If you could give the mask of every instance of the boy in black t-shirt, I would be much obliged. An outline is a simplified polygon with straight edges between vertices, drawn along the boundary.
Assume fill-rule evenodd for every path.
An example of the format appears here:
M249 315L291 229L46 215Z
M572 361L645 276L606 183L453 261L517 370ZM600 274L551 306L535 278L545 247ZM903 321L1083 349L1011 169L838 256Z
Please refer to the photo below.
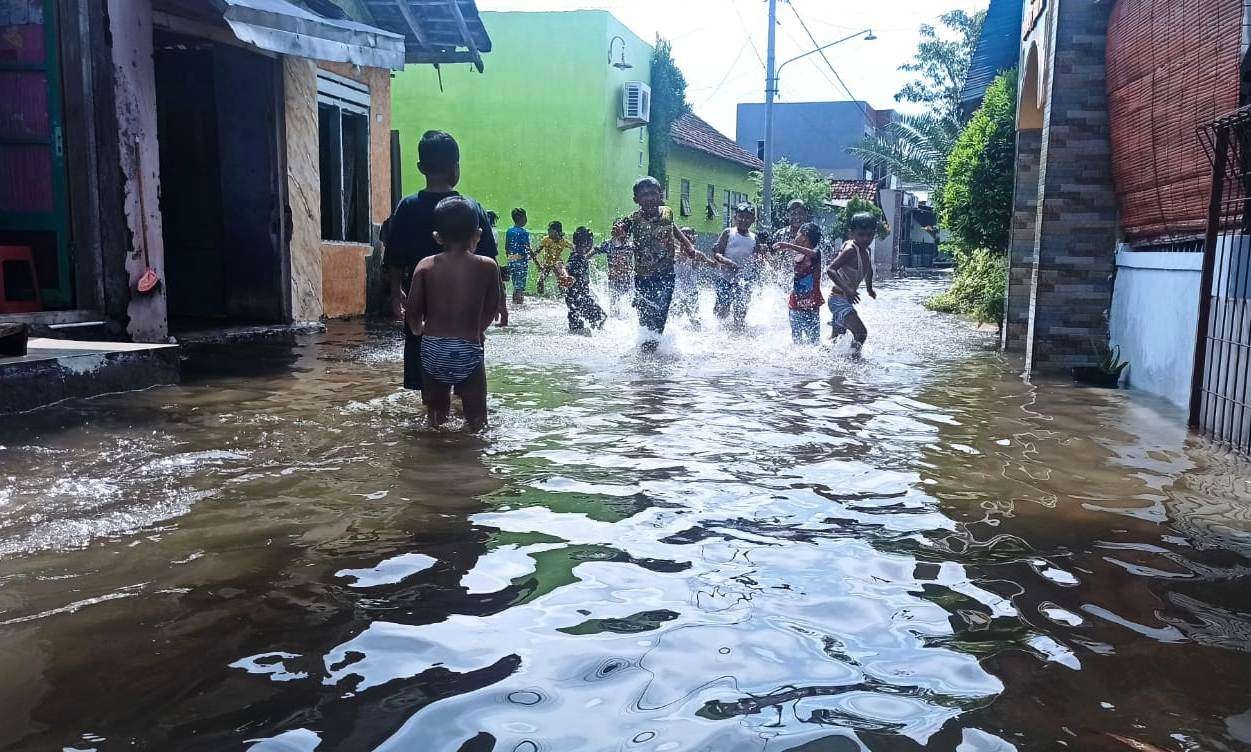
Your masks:
M418 169L426 178L426 188L402 200L390 219L382 266L388 282L392 317L399 322L405 319L403 304L417 263L442 251L434 239L434 209L443 198L460 195L454 190L460 179L460 156L458 144L447 132L431 130L424 133L418 147ZM420 360L421 338L405 326L404 388L420 390L422 386L422 373ZM478 207L481 239L474 253L496 260L497 245L486 213ZM507 302L501 293L496 325L505 327L508 322Z

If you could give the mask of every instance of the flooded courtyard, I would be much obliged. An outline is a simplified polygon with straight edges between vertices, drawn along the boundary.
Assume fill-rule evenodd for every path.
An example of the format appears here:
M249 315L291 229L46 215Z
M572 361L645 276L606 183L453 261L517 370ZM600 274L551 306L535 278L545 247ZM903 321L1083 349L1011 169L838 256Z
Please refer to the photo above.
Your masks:
M792 346L780 296L756 303L743 338L681 326L657 357L638 355L633 323L619 318L591 340L566 334L563 306L536 302L514 312L515 327L489 335L492 427L480 435L425 429L419 399L398 389L401 345L396 329L348 321L289 341L201 350L186 364L182 386L71 403L0 421L0 749L510 752L621 751L1234 750L1251 748L1251 470L1244 461L1187 435L1177 408L1136 394L1022 382L992 335L920 306L941 280L895 280L862 309L871 334L864 356Z

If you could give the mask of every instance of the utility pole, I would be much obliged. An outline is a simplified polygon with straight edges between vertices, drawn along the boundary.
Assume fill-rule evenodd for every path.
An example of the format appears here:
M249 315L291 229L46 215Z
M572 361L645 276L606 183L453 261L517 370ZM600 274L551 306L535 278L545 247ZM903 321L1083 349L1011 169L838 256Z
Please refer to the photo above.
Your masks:
M766 74L765 86L766 112L764 147L764 168L762 186L762 200L763 224L771 229L773 221L773 203L772 199L774 151L773 141L774 119L774 99L777 92L778 84L775 67L776 61L776 27L777 23L776 10L777 0L768 0L768 32Z

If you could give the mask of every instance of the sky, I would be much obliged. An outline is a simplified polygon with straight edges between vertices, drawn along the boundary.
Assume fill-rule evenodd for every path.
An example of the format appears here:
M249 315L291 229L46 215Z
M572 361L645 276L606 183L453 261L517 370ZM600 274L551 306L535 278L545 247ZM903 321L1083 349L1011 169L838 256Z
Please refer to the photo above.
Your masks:
M520 10L539 11L593 9L607 10L643 39L651 43L658 33L673 43L675 59L688 80L688 98L695 112L731 138L735 135L736 103L763 101L764 59L767 47L767 3L763 0L477 0L479 10ZM828 59L854 97L880 109L916 107L896 104L894 94L911 76L897 69L912 58L919 40L918 27L923 23L936 23L939 15L952 9L982 10L989 0L778 0L777 58L779 63L815 48L796 17L801 18L821 45L870 27L879 38L874 42L856 38L825 51ZM781 72L779 101L821 101L850 99L819 53L790 64Z

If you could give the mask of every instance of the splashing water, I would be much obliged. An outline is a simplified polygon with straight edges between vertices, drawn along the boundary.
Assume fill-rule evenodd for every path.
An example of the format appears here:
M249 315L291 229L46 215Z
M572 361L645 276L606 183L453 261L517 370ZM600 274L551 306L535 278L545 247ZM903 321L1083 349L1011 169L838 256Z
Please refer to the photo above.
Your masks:
M334 322L325 334L194 353L184 386L58 406L0 424L0 749L502 750L875 750L1234 749L1251 743L1246 677L1251 675L1251 607L1246 600L1251 522L1246 464L1187 437L1173 408L1122 393L1023 384L986 334L919 306L942 282L898 279L860 307L871 337L859 359L839 345L793 346L781 287L765 286L740 333L722 329L705 290L698 325L677 319L657 354L645 355L629 308L590 338L567 333L563 305L537 299L514 311L515 325L488 338L492 426L480 435L424 428L417 396L396 390L401 350L395 329Z

